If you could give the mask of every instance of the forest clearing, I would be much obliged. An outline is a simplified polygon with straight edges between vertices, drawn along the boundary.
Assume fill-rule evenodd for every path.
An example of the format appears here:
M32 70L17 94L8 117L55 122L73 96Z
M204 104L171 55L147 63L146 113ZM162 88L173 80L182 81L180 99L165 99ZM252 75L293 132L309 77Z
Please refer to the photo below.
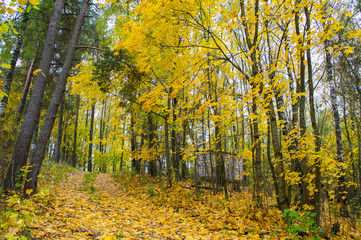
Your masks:
M361 239L361 0L73 0L2 0L0 7L0 238L11 239L326 239Z

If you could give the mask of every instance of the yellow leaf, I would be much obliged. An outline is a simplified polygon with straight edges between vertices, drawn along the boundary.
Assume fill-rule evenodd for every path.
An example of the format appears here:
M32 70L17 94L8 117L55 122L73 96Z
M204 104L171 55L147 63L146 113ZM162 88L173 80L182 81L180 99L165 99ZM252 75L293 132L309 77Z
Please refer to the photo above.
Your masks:
M30 195L33 191L33 189L28 189L24 192L28 195Z
M0 90L0 98L4 97L5 96L9 96L7 94Z
M37 76L38 73L41 72L41 69L36 69L33 73L34 76Z
M351 54L349 53L353 53L353 49L350 47L346 47L348 48L344 51L346 55Z
M104 240L115 240L116 238L116 237L109 235L111 236L106 236L105 235Z
M26 0L18 0L18 3L20 6L24 6L26 4Z
M100 3L99 6L100 8L104 8L106 6L104 4Z
M15 12L15 10L11 8L8 8L7 10L9 14L14 14Z
M11 65L9 64L1 64L1 67L3 67L7 69L10 69L11 67Z
M39 5L40 4L40 0L29 0L29 2L33 5Z
M0 25L0 34L5 33L7 32L9 28L8 24L4 23Z

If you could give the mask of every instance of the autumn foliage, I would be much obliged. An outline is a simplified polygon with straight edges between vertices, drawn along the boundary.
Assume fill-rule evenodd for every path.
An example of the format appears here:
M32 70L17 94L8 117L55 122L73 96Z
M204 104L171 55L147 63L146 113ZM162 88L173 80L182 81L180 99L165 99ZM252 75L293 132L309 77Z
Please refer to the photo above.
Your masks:
M13 78L1 82L0 145L1 230L4 238L19 239L300 239L360 239L361 193L361 139L360 14L360 2L335 0L246 0L236 1L218 0L153 0L131 1L108 0L95 4L73 0L63 8L59 0L57 9L44 1L17 0L10 4L0 3L0 14L22 14L24 22L6 17L0 22L1 48L0 70ZM58 14L57 24L62 27L52 29L53 44L46 43L42 36L24 36L41 23L31 19L42 19L42 12L54 8ZM36 68L42 46L53 49L41 59L50 66L48 73ZM42 79L42 88L31 82L36 75ZM23 113L26 101L35 103ZM86 19L78 19L81 5L85 5L81 15ZM16 67L15 58L20 58L21 66ZM79 28L70 35L76 21ZM27 91L37 94L29 98ZM31 122L31 129L25 126L27 121ZM16 143L24 141L26 148ZM42 173L37 175L44 162Z

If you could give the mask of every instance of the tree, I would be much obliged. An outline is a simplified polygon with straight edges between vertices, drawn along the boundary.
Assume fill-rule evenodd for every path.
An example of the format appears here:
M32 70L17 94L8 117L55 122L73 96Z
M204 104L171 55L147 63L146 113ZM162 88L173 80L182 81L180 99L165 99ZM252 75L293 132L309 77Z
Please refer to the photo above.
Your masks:
M15 190L15 185L21 175L22 168L26 165L29 150L33 134L40 115L41 106L43 99L46 82L54 52L55 42L58 33L61 14L64 4L64 0L55 0L53 10L51 17L43 50L39 66L40 71L35 80L34 87L26 114L17 139L11 161L4 183L4 189L8 191Z
M40 133L38 142L35 149L30 156L30 160L29 171L27 174L25 183L24 188L24 192L26 196L31 188L31 193L36 193L37 183L37 177L40 171L41 166L45 155L45 151L53 126L61 100L65 91L67 80L70 70L73 64L73 60L76 49L77 43L81 33L81 30L87 10L89 4L89 0L85 0L82 5L75 25L69 45L67 55L65 59L61 74L60 74L56 89L53 95L53 97L48 109L46 117Z

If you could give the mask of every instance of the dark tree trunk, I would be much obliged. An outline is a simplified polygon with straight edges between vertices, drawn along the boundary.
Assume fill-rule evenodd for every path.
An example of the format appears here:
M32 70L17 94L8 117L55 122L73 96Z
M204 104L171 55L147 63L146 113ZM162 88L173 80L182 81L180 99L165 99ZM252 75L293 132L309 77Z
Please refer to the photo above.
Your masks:
M89 133L89 143L88 160L88 166L87 168L88 172L92 172L93 171L92 160L92 156L93 142L92 144L93 139L93 135L94 121L95 109L95 105L92 105L91 110L90 128Z
M132 112L131 121L131 146L132 160L131 167L132 165L132 170L138 173L138 160L139 162L137 150L138 148L136 137L137 137L135 132L134 129L134 117Z
M157 156L152 154L155 152L156 138L155 132L156 130L155 125L154 125L151 113L149 111L148 116L149 134L149 149L151 153L151 157L149 161L149 173L152 177L156 177L157 175L156 162Z
M314 101L314 95L313 76L312 63L311 50L309 46L306 51L307 57L308 88L309 92L309 98L310 114L311 122L313 130L313 133L315 137L315 150L317 156L321 150L321 140L316 120L316 113ZM321 162L319 157L317 157L314 164L315 182L315 187L316 191L314 193L313 201L314 211L316 214L315 220L318 225L320 225L321 205L321 193L322 189L321 184ZM307 32L311 30L311 22L309 10L305 6L304 10L306 18L306 28ZM311 41L309 37L306 45L311 46Z
M67 54L58 80L57 85L50 104L48 108L46 117L43 124L35 150L32 153L30 157L30 167L26 177L24 188L24 194L27 196L26 190L33 189L32 193L36 193L37 183L37 177L39 173L45 154L47 144L50 137L57 114L57 111L65 91L68 76L71 68L75 53L78 40L80 36L83 23L88 6L88 0L83 2L83 3L79 14L77 18L69 45Z
M40 45L38 42L37 50L31 62L27 75L26 80L23 91L22 96L20 100L19 105L17 111L18 115L18 119L20 119L24 111L25 106L28 93L30 88L32 77L33 77L34 65L39 52L40 46Z
M222 152L222 140L220 128L221 123L217 120L215 123L215 134L216 154L215 152L216 160L216 185L223 188L224 190L225 196L228 198L227 184L226 179L225 165L224 158ZM217 110L217 114L218 116L218 112Z
M165 134L165 140L164 138L165 144L165 150L166 166L167 164L166 169L167 183L168 187L172 187L172 169L170 156L169 141L169 113L167 113L167 114L164 120L165 120L165 130L164 128ZM170 109L170 100L168 97L168 112Z
M339 167L339 171L337 195L337 200L341 205L340 211L343 216L347 217L349 214L347 208L347 199L345 181L345 170L343 166L344 160L342 139L341 132L341 123L339 114L335 81L333 75L332 56L329 50L331 46L329 39L326 39L324 43L326 62L325 62L327 81L330 87L330 95L333 115L334 121L334 125L336 138L337 154L337 161L342 164ZM328 27L325 28L328 29Z
M299 38L298 43L298 49L300 69L299 76L299 80L297 83L299 86L299 90L301 94L305 93L305 59L304 46L300 30L299 12L295 12L295 25L296 33ZM300 165L301 169L299 169L300 174L301 178L301 184L300 188L301 202L302 205L306 204L308 205L311 203L309 194L308 185L309 185L306 180L309 170L308 161L306 157L300 160ZM299 122L300 132L301 138L305 136L306 132L306 128L305 109L306 99L304 95L301 95L299 99Z
M185 152L187 142L186 135L187 124L185 121L183 124L183 131L182 142L182 146L183 150L181 158L182 159L181 164L182 169L181 174L181 179L185 180L188 176L189 175L188 170L186 163L185 155L184 150Z
M53 56L56 38L58 33L61 16L64 4L64 0L55 0L54 5L44 46L41 59L40 60L39 68L41 71L36 77L32 94L26 114L18 137L16 141L14 150L9 168L5 179L4 186L4 190L14 190L15 188L16 179L20 179L21 168L25 166L28 156L32 137L38 120L40 116L41 107L43 100L44 92L48 74Z
M61 148L62 136L63 132L62 130L63 124L63 120L64 102L65 100L63 95L63 99L61 102L58 117L58 129L57 134L55 151L54 156L54 162L56 163L60 163Z
M175 97L173 100L172 109L173 125L171 133L171 140L172 156L173 170L176 181L180 181L179 162L180 162L179 159L180 159L179 154L179 144L176 131L175 128L175 123L177 119L176 113L175 110L177 106L177 100Z
M80 101L80 97L78 94L77 98L76 111L76 116L74 130L73 148L72 159L72 166L75 167L76 167L77 155L77 150L76 152L77 146L77 133L78 121L79 115Z

